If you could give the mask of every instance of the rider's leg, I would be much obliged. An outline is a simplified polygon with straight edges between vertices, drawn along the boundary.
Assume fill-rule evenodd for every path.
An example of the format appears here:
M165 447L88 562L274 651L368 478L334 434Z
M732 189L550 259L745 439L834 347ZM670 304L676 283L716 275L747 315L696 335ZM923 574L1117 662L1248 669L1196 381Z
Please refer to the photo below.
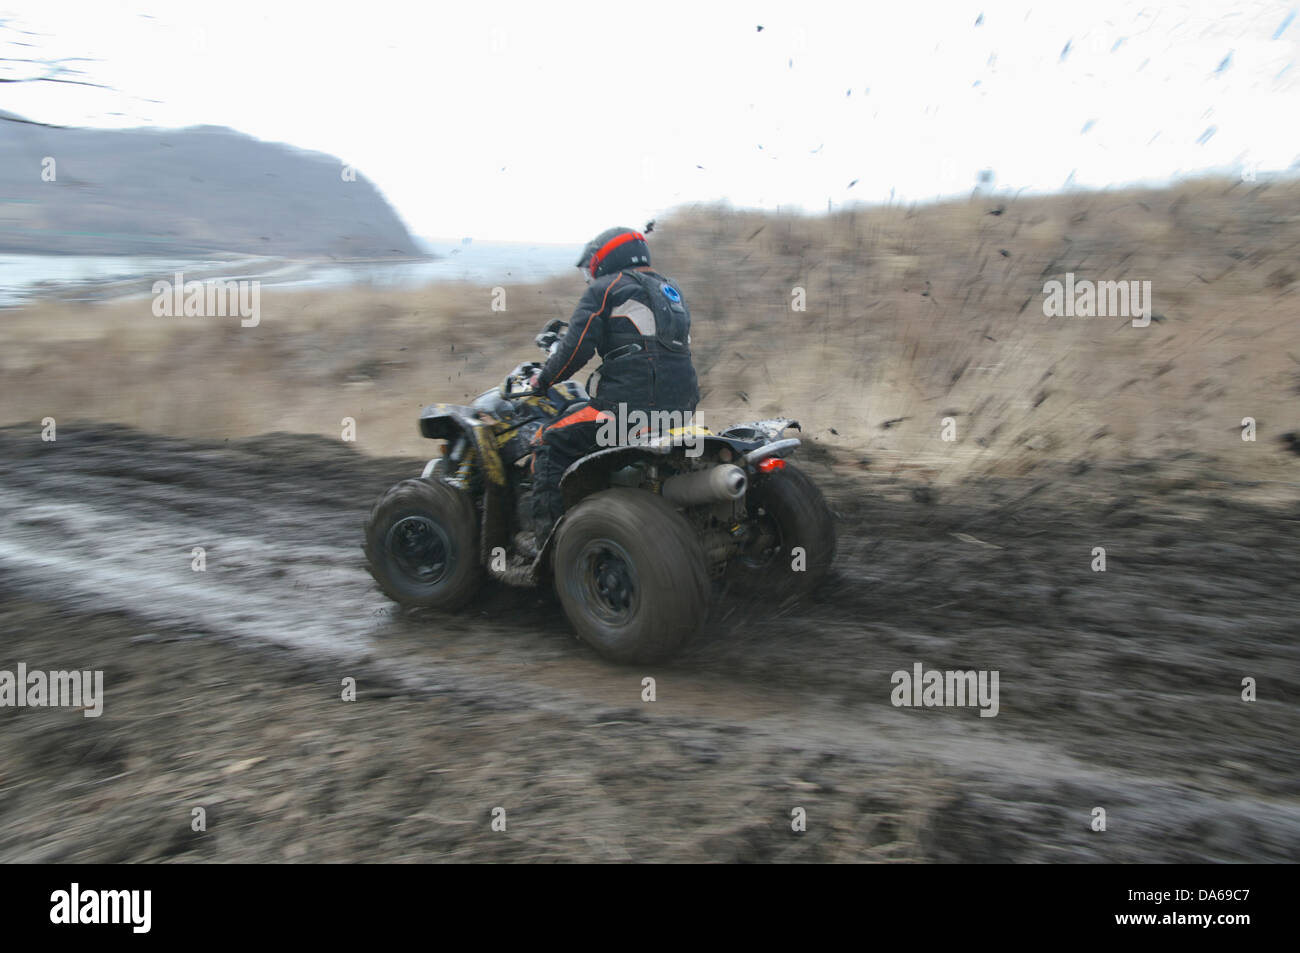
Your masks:
M597 447L597 432L604 424L604 415L589 405L556 420L538 433L539 446L534 456L532 509L535 533L539 550L564 511L563 497L560 488L560 481L566 469L574 462Z

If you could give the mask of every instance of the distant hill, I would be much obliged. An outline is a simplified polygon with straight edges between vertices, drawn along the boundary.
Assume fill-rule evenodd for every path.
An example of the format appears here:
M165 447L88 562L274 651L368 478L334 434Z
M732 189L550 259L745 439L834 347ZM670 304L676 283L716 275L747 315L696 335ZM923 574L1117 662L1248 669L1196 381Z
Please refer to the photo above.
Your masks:
M424 254L394 211L371 183L358 174L353 182L343 180L343 163L332 156L259 140L224 127L202 126L176 130L141 129L103 130L46 126L0 111L0 251L63 254L157 254L176 255L233 253L286 257L409 257ZM54 181L43 179L47 156L54 160Z

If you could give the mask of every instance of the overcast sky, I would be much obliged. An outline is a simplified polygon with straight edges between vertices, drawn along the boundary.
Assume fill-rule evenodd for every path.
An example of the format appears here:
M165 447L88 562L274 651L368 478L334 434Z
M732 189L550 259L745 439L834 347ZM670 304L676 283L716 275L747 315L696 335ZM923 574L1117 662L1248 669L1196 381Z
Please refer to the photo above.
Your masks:
M262 138L335 154L375 182L417 235L579 243L612 223L637 226L675 204L724 199L737 206L824 208L854 201L909 201L970 192L980 169L992 169L997 190L1037 192L1163 180L1200 171L1300 170L1300 22L1295 2L954 2L568 2L186 0L174 3L38 0L0 0L44 54L93 57L84 67L113 92L55 84L0 85L0 108L47 122L102 126L219 124ZM9 45L7 56L33 54Z

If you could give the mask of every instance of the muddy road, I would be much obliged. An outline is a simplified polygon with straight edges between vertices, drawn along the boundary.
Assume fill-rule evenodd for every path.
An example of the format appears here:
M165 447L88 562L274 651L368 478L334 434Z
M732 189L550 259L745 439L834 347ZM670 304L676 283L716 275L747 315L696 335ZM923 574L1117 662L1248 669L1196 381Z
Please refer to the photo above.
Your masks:
M1051 472L937 488L814 448L804 457L841 519L837 570L812 603L779 606L718 599L704 635L666 666L609 665L575 639L551 594L489 585L473 608L446 618L401 613L375 590L361 562L360 525L374 497L421 462L366 457L335 441L289 435L207 443L160 437L122 427L61 425L53 444L29 426L0 429L0 668L103 670L103 716L56 708L0 708L0 861L910 861L1019 862L1288 861L1300 856L1297 606L1300 602L1300 506L1245 501L1244 489L1187 460ZM966 707L894 707L892 672L924 669L998 671L997 717ZM1242 679L1256 679L1258 700L1242 701ZM1096 546L1106 548L1106 572L1092 571ZM642 701L644 678L655 678L655 701ZM346 678L356 679L356 701L341 699ZM1106 830L1093 831L1094 808L1105 809ZM806 831L791 830L796 808L806 813ZM192 830L196 807L203 809L207 830ZM495 808L504 808L505 830L492 829Z

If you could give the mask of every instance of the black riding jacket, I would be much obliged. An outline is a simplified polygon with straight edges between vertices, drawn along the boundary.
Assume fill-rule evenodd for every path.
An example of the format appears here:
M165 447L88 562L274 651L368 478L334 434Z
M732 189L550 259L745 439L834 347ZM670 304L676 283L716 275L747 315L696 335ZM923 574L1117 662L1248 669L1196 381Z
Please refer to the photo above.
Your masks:
M690 353L690 314L677 288L663 276L648 269L623 271L595 278L580 301L558 348L545 363L538 378L541 389L573 376L598 352L603 360L591 398L591 404L599 409L614 409L622 402L630 409L694 411L699 399L698 384Z

